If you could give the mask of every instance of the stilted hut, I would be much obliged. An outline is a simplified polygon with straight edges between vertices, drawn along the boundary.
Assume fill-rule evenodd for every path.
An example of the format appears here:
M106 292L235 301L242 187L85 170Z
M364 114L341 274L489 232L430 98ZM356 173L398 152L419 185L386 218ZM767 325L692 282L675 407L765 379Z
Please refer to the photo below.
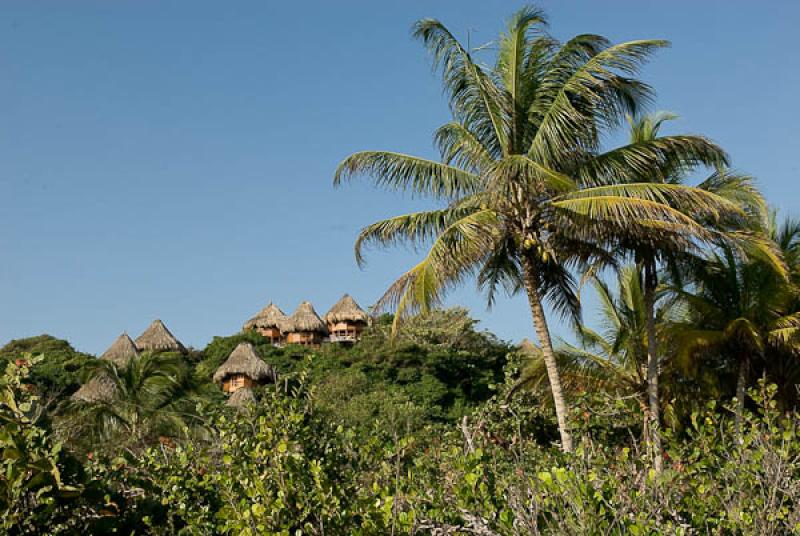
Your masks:
M314 309L310 302L304 301L298 307L292 315L285 321L281 324L281 330L285 337L286 344L298 344L306 346L319 346L327 334L327 328Z
M329 332L330 342L349 343L353 343L359 340L364 329L369 324L369 316L355 301L350 295L345 294L337 303L333 305L323 318Z
M233 351L228 358L216 371L213 376L213 382L222 385L223 391L227 393L234 393L241 389L249 389L258 384L277 380L277 375L275 370L258 357L252 345L248 342L241 342Z
M86 402L95 402L109 400L114 396L114 383L102 371L97 374L78 389L71 397L74 400ZM122 368L126 367L130 361L138 356L137 350L134 343L126 332L119 336L105 352L101 355L99 359L113 362L117 367Z
M141 352L147 351L158 352L179 352L183 353L187 350L167 328L160 319L156 319L150 325L135 341L136 348Z
M254 330L271 341L272 345L281 343L283 338L280 329L281 324L288 319L281 309L271 302L264 308L257 315L246 322L243 326L243 331Z

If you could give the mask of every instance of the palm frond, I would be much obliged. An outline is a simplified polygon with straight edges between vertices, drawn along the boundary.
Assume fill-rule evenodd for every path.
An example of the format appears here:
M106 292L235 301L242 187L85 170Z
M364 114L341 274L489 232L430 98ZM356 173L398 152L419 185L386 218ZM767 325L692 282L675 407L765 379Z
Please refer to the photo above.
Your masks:
M468 170L476 175L490 166L494 159L501 155L491 154L487 148L476 136L460 123L450 122L437 129L434 139L445 164Z
M355 254L358 265L363 267L365 263L363 252L364 248L370 245L378 245L382 247L387 247L401 243L407 243L419 245L435 238L440 233L454 222L477 210L473 207L456 206L443 209L411 213L382 220L369 225L361 230L355 244Z
M700 136L678 135L638 141L589 158L578 169L578 174L584 184L595 185L627 183L648 181L663 183L669 182L673 177L693 170L699 166L717 167L727 165L728 157L724 150L707 138Z
M756 186L754 178L748 175L741 174L725 169L720 169L713 173L696 187L706 190L735 204L752 219L759 229L767 229L768 211L766 202L763 196Z
M762 233L743 230L741 231L729 231L717 238L724 246L732 250L743 253L743 257L762 263L764 267L773 271L776 275L788 282L790 272L782 251L776 243Z
M716 330L699 329L693 323L676 323L668 326L664 329L673 348L674 357L674 361L682 370L689 370L693 355L702 350L720 346L726 340L723 332Z
M475 175L453 166L400 153L380 151L365 151L352 154L339 164L334 177L334 185L337 186L356 175L370 175L377 185L395 190L406 190L418 195L430 196L436 199L452 199L462 195L473 193L480 189L480 179Z
M596 195L589 197L578 197L574 198L564 197L550 203L555 210L554 219L558 220L560 214L565 216L565 224L576 216L581 218L584 225L583 233L591 231L591 227L597 228L595 232L603 232L602 225L604 223L614 227L616 235L644 239L656 240L653 231L668 231L676 234L676 238L683 236L686 240L680 243L688 248L692 244L687 240L693 237L710 243L715 235L682 212L662 203L646 199L608 195Z
M563 84L555 88L555 96L551 99L543 99L541 105L547 108L533 111L543 118L527 152L528 156L539 162L546 163L560 160L564 153L580 147L596 147L599 140L598 130L616 127L627 114L636 114L640 106L651 98L651 90L647 85L625 76L636 74L641 66L654 51L667 45L667 41L653 40L640 40L609 46L600 50L573 72Z
M768 339L770 343L779 346L792 348L796 352L800 347L800 312L789 314L779 318L774 321L768 334Z
M617 330L622 326L622 319L609 286L599 278L592 278L592 283L598 298L600 300L601 314L603 319L603 323L606 329Z
M562 318L570 321L573 326L581 324L581 304L577 294L577 285L572 273L563 265L550 256L547 261L540 261L537 265L539 291L551 307L552 311Z
M527 5L514 14L509 22L507 31L501 35L498 44L498 56L493 75L499 78L500 84L508 95L511 132L508 153L515 153L521 147L527 131L527 105L533 94L535 76L531 76L531 68L536 69L543 59L542 52L548 51L551 40L541 34L547 23L543 10Z
M494 211L486 209L473 213L452 223L437 236L425 258L413 268L401 276L374 305L376 311L391 309L395 311L394 332L406 316L418 311L427 311L439 304L444 294L467 276L476 272L497 239L496 232L499 218Z
M525 81L525 63L528 58L528 52L531 34L539 33L547 23L545 14L542 10L532 6L525 6L513 15L509 22L507 31L500 36L497 63L495 69L502 81L504 89L510 93L512 101L517 101Z
M501 105L503 99L499 90L486 73L473 60L470 54L440 21L433 19L423 19L414 24L412 35L421 40L432 56L434 70L441 68L445 90L449 96L451 111L456 119L483 140L493 140L490 151L504 153L507 148L507 129L508 117Z
M485 289L487 294L487 304L490 309L494 305L499 287L504 289L508 296L516 295L524 286L522 275L522 270L517 259L519 258L516 244L511 237L506 236L498 242L481 267L476 279L479 289Z
M678 184L669 184L642 182L629 184L616 184L586 188L567 194L563 197L572 199L599 196L616 196L634 199L642 199L666 205L679 211L694 219L702 219L712 221L718 221L724 216L731 218L738 216L744 217L745 213L740 206L726 198L704 189Z

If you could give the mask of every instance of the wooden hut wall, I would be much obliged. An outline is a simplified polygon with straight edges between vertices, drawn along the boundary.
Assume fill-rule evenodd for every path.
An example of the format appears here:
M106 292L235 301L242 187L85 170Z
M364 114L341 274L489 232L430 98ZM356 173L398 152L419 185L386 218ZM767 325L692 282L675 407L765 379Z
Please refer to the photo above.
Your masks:
M257 332L263 336L267 338L272 342L276 342L280 341L282 336L280 330L276 327L270 327L268 328L257 328Z
M328 323L328 330L333 340L337 337L350 337L359 338L365 327L363 323L357 322L339 322L335 323Z
M251 388L257 385L257 383L247 376L242 374L228 376L223 382L223 392L230 393L242 388Z
M322 334L315 332L289 332L286 337L286 341L288 344L317 345L321 344L323 338Z

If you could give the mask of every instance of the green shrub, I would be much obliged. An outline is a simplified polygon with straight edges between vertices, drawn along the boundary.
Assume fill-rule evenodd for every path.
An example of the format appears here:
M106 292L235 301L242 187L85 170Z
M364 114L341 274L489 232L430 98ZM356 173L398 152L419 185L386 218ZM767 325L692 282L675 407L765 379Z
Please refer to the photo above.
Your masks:
M93 356L77 351L66 341L45 334L24 339L12 340L0 349L0 368L5 368L6 364L21 358L26 354L43 356L44 357L31 367L29 381L35 386L41 398L40 402L49 404L69 395L78 389L82 382L86 366L93 361Z

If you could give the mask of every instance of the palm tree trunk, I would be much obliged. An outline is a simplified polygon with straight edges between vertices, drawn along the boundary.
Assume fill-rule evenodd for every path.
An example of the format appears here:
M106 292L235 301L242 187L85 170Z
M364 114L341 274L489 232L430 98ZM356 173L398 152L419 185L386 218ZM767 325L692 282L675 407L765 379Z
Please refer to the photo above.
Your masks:
M655 320L655 293L657 285L657 278L655 260L651 258L644 261L644 300L646 320L647 342L647 383L649 414L649 446L653 456L655 472L661 472L663 468L663 452L660 431L659 367Z
M747 355L744 355L740 361L738 374L736 391L737 405L737 410L735 418L737 434L740 431L745 407L746 390L749 367L749 359Z
M534 264L530 260L524 259L524 283L530 306L534 325L542 351L555 408L563 452L572 452L572 438L568 427L567 410L560 377L556 361L546 317L541 302L536 281Z
M642 429L641 440L643 444L649 444L649 432L650 414L647 399L646 393L643 393L643 396L639 400L640 409L642 413Z

